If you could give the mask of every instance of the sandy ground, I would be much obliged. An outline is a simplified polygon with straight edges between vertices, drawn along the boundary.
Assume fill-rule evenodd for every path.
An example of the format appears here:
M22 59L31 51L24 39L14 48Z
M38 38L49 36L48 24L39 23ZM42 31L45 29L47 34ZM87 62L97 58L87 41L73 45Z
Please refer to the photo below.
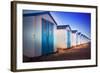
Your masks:
M25 62L33 62L46 61L55 61L68 60L77 60L86 59L90 59L91 57L91 52L89 51L91 51L90 47L91 49L90 44L90 43L86 44L83 44L76 46L73 47L68 49L69 48L63 49L59 48L57 53L44 56L33 58L31 58L27 61Z

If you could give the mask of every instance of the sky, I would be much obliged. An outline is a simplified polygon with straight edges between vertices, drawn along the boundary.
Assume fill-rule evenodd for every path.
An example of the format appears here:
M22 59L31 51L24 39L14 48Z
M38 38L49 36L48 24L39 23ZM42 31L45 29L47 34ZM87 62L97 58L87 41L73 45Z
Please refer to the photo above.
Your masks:
M78 30L78 32L80 32L90 38L91 36L91 14L90 13L86 13L72 12L50 12L53 17L59 26L60 25L70 25L71 29L74 30Z
M52 16L55 20L58 26L59 25L70 25L71 29L74 30L78 30L76 31L80 32L85 35L89 38L91 38L91 14L89 13L84 13L80 12L82 13L76 12L62 12L58 11L60 12L56 11L49 11ZM24 10L23 14L24 12L24 14L27 13L32 13L43 12L45 11L28 10Z

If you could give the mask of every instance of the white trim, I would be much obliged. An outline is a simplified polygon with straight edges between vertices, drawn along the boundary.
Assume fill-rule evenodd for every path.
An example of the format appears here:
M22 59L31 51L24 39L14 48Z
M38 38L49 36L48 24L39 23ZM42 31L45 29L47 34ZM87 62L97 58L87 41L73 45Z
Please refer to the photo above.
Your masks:
M33 69L38 68L43 68L58 67L69 66L73 66L92 65L90 64L94 65L96 64L95 59L96 61L96 47L95 49L96 42L95 44L96 39L95 35L96 31L95 32L96 26L95 22L96 23L95 19L97 18L95 18L96 16L95 17L96 10L91 8L83 8L79 7L81 8L72 7L68 7L52 6L36 5L21 4L17 4L17 69L28 69L35 68ZM56 61L48 62L39 62L27 63L23 63L22 58L22 52L23 54L22 47L22 11L23 9L34 10L44 10L57 11L72 12L78 12L87 13L91 13L91 34L92 32L91 39L91 43L92 41L91 46L91 59L89 60L82 60L66 61L58 61L54 62Z

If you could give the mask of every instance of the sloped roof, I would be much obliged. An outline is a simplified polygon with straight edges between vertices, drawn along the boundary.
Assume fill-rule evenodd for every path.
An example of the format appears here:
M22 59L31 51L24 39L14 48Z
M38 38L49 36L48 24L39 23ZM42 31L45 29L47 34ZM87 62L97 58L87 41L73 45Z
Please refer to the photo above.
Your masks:
M78 35L82 34L80 33L82 32L78 32Z
M35 10L23 10L23 14L28 14L39 13L43 12L45 11Z
M90 38L83 34L80 35L90 40Z
M49 11L41 11L29 10L24 10L23 12L23 16L35 16L39 15L48 14L52 19L55 23L57 26L57 23L50 13Z
M72 30L72 33L76 33L78 31L76 30Z
M57 29L66 29L68 27L71 29L69 25L59 25L58 24Z

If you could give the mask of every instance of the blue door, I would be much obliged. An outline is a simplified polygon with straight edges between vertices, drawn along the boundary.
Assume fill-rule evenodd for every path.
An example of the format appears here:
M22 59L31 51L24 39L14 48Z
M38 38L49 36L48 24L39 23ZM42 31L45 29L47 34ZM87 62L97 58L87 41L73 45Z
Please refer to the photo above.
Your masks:
M53 35L53 23L50 23L49 21L49 35L48 39L49 47L49 53L52 53L53 51L53 46L54 42L53 44L54 40L53 42L54 38Z
M42 55L45 55L53 52L53 24L50 22L44 19L42 19Z
M71 46L71 36L70 31L67 31L67 48L70 48Z

